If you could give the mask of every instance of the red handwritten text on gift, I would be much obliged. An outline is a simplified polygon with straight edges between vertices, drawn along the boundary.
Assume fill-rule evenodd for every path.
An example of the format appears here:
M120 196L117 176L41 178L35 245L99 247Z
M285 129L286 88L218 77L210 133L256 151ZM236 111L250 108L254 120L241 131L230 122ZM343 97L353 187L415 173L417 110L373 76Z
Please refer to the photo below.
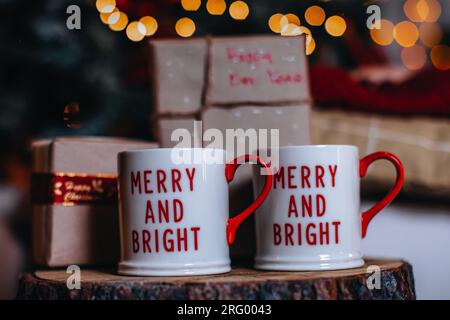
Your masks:
M340 242L340 231L341 221L337 220L330 221L326 221L327 205L327 199L320 191L326 188L335 188L336 184L336 177L338 169L337 165L322 165L310 166L303 165L299 166L294 166L280 167L279 171L274 175L273 189L292 190L302 190L302 192L292 193L289 198L286 215L291 222L285 223L274 223L272 227L273 229L273 244L277 246L298 246L307 245L311 246L337 244ZM314 193L306 192L314 189Z
M245 68L240 68L240 70L234 70L230 72L228 77L230 86L234 87L243 86L256 86L266 82L276 85L281 85L301 83L303 78L301 74L297 72L289 73L282 73L276 70L272 53L264 51L265 52L253 51L237 50L233 48L227 48L227 58L228 62L236 64L243 64L248 66L252 69L264 69L263 76L257 75L253 72L244 72Z
M180 227L175 227L182 222L186 214L184 204L180 198L175 197L168 199L165 197L158 198L153 196L146 201L145 211L143 215L143 225L153 227L140 230L132 230L131 236L132 240L133 253L142 252L147 254L163 252L184 252L192 250L197 251L199 247L199 233L202 229L198 226ZM131 172L129 177L131 186L130 195L158 195L177 194L193 192L195 187L194 180L196 172L195 168L185 168L181 169L176 169L162 170L164 169L135 171Z

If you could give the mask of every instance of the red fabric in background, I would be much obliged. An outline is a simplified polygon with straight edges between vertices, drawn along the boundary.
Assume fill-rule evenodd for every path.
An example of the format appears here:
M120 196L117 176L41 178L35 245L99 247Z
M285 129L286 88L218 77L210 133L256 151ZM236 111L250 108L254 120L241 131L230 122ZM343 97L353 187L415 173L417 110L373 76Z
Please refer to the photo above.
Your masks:
M374 87L357 82L346 72L338 68L330 67L310 67L311 90L315 104L322 107L337 107L355 110L391 114L414 115L421 114L439 116L445 115L450 117L450 73L431 69L422 71L400 84L387 83Z

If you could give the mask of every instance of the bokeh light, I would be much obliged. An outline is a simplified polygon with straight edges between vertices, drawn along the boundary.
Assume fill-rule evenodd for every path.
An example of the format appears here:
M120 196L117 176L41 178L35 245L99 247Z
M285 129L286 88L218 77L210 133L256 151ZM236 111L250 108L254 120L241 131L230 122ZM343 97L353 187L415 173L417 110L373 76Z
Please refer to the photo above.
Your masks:
M424 23L420 25L419 30L419 36L421 41L424 45L428 47L432 47L438 44L442 41L443 37L443 33L442 29L438 24L434 23Z
M416 5L416 8L415 8L417 12L419 17L420 17L421 21L425 21L429 15L430 11L430 9L426 0L419 0Z
M75 129L79 129L81 126L81 111L79 102L71 102L64 107L63 116L64 123L68 128Z
M146 30L146 36L151 36L155 34L158 28L158 24L156 20L156 19L151 16L144 16L138 21L140 22L145 26Z
M194 21L189 18L185 17L181 18L176 22L175 29L178 35L182 37L188 37L192 36L196 29Z
M118 12L119 10L116 8L115 7L113 11L108 13L104 13L100 12L100 20L105 24L109 24L108 21L110 16L114 13Z
M299 17L296 15L292 13L288 13L288 14L283 15L280 20L281 30L285 25L292 24L298 26L300 26L301 23Z
M275 13L277 14L273 14L269 19L268 24L272 32L277 33L281 33L281 19L283 18L283 14L279 13Z
M345 20L341 17L336 15L328 18L325 23L325 28L327 32L331 35L335 37L338 37L343 35L346 29L346 24Z
M305 11L305 18L306 22L312 26L318 26L322 25L325 20L326 17L325 12L320 6L315 5L310 7Z
M96 2L96 6L97 10L101 13L109 13L113 12L113 11L116 6L116 1L114 0L97 0Z
M189 11L196 11L200 8L201 4L201 0L181 0L181 4L184 10Z
M380 25L380 29L375 29L377 28L370 29L370 34L373 41L378 44L384 46L390 45L393 41L394 39L394 25L391 21L384 19L379 20Z
M450 70L450 49L448 46L444 45L438 45L433 47L430 53L430 58L434 66L438 69L444 71Z
M297 36L302 34L300 27L300 26L297 25L292 23L288 23L283 25L281 31L281 35L284 36Z
M316 47L316 43L312 35L311 31L307 27L301 26L296 25L292 23L288 23L282 27L281 34L283 36L294 36L305 35L305 50L307 55L309 55L313 53Z
M400 46L405 47L411 47L415 45L419 37L419 33L418 29L415 24L409 21L403 21L399 23L394 27L394 38Z
M118 10L109 14L107 22L107 24L112 25L116 24L119 20L121 15L121 12Z
M208 13L210 13L212 15L221 15L225 12L226 8L226 4L224 0L208 0L206 6Z
M441 11L442 11L440 3L438 0L427 0L427 3L429 10L428 14L425 20L427 22L436 22L439 18L441 15Z
M416 22L420 22L424 21L419 13L418 9L419 7L423 7L423 5L419 5L419 1L422 1L420 0L406 0L403 6L403 10L405 14L411 21Z
M133 21L127 26L126 31L127 37L131 40L135 42L141 41L145 36L147 32L144 24L138 21Z
M118 11L111 14L108 19L108 24L110 29L114 31L121 31L125 29L128 23L128 17L124 12Z
M307 55L311 55L314 51L316 47L316 44L314 39L311 34L308 36L307 34L306 39L306 53Z
M416 22L436 22L439 18L441 14L441 6L438 0L407 0L404 4L403 9L405 14L411 21Z
M300 27L301 34L306 34L308 36L312 36L312 33L310 29L304 26L300 26L299 29Z
M425 64L427 59L427 54L423 46L417 45L415 45L411 47L402 48L401 57L401 59L406 68L410 70L418 70L422 68Z
M233 19L238 20L242 20L246 19L249 13L249 8L247 4L243 1L235 1L230 5L229 10L230 15Z

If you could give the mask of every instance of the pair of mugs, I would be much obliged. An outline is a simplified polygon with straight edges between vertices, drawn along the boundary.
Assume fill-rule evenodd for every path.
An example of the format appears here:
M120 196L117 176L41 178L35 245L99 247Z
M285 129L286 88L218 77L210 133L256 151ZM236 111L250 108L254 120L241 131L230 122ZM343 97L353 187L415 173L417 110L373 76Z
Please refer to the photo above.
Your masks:
M296 271L354 268L364 265L361 250L361 237L365 236L368 224L375 215L393 200L402 187L404 176L403 166L398 158L388 152L377 152L358 161L358 147L344 145L292 146L279 148L279 167L275 174L265 161L256 155L246 155L226 163L226 151L218 149L154 149L119 153L119 188L121 255L118 272L125 275L159 276L203 275L230 272L229 246L233 243L236 231L240 224L255 211L257 251L254 265L257 269ZM385 198L366 212L360 213L359 193L360 177L365 176L369 164L378 159L387 159L395 166L397 173L395 185ZM232 181L238 166L246 162L257 163L253 176L256 199L247 209L230 219L228 209L228 183ZM260 166L265 174L261 175Z

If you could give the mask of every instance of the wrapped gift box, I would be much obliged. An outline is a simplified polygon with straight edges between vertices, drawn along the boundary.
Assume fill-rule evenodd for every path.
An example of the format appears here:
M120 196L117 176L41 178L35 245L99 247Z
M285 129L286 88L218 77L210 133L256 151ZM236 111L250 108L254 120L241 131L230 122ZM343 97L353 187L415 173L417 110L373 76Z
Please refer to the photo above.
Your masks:
M402 193L417 194L435 196L450 196L450 139L450 120L443 118L432 118L415 116L411 117L403 117L374 115L365 113L346 112L335 110L314 110L312 120L313 142L317 144L350 144L357 145L362 156L377 151L388 151L398 156L402 161L405 167L405 182ZM367 177L362 180L364 190L377 192L385 191L392 186L395 176L395 170L387 161L380 161L369 168Z
M117 154L122 151L137 149L155 148L157 144L126 139L81 137L63 137L50 140L39 140L32 143L33 165L32 190L33 210L33 233L32 242L34 262L40 265L54 267L74 264L79 265L109 265L117 262L119 255L117 188L116 184L117 168Z

